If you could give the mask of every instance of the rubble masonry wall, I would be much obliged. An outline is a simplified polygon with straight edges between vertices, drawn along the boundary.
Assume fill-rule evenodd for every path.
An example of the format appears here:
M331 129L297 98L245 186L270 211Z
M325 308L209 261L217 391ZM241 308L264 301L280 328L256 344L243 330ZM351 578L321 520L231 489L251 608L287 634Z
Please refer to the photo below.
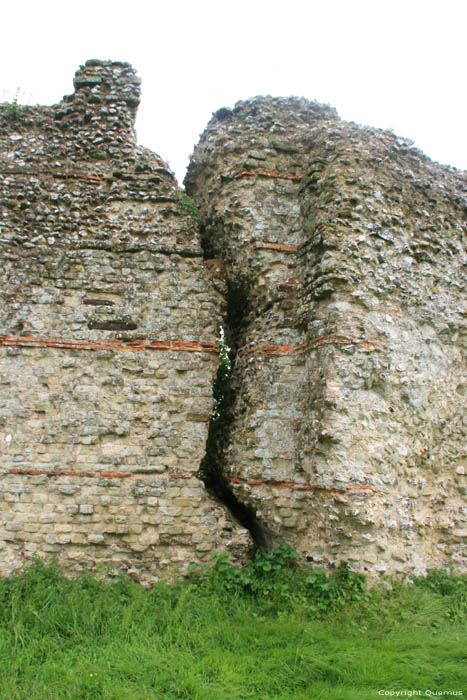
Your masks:
M217 367L219 326L223 324L234 351L233 371L213 460L237 501L247 507L271 545L283 539L299 551L304 560L331 567L343 559L360 571L411 574L436 566L464 569L466 434L465 174L435 163L391 133L342 122L332 108L299 98L255 98L216 112L195 149L185 187L200 209L201 229L167 165L158 156L137 145L133 125L140 94L139 81L130 64L90 60L75 74L75 92L53 107L0 108L0 573L9 574L36 556L56 555L64 570L103 567L129 573L145 584L209 560L212 551L230 551L237 559L247 556L255 537L201 481L198 470L205 454Z

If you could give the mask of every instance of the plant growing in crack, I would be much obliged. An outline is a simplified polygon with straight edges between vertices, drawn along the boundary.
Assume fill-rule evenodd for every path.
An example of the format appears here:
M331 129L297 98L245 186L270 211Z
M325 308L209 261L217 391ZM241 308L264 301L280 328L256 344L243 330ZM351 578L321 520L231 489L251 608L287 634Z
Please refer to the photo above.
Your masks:
M176 199L181 208L185 210L192 218L196 222L198 229L201 224L201 218L196 202L184 192L178 190L176 194Z
M225 335L223 327L221 326L218 339L219 349L219 364L214 382L213 389L214 405L210 421L205 455L201 462L199 471L200 477L207 487L212 486L212 480L218 435L220 420L223 414L225 403L225 396L227 385L231 371L230 348L226 342Z
M223 327L221 327L218 340L219 348L219 359L220 361L213 388L213 394L215 401L212 417L212 421L218 421L223 411L226 387L231 371L231 366L230 353L231 349L227 344L225 340L225 335Z
M225 339L224 331L221 327L218 340L219 344L219 364L213 387L214 405L209 426L205 454L200 464L199 476L207 488L223 503L234 518L251 533L255 548L262 547L269 550L273 545L273 538L267 529L259 520L254 509L250 504L242 502L233 491L229 480L224 471L224 452L231 424L232 396L230 381L232 367L230 354L231 350Z

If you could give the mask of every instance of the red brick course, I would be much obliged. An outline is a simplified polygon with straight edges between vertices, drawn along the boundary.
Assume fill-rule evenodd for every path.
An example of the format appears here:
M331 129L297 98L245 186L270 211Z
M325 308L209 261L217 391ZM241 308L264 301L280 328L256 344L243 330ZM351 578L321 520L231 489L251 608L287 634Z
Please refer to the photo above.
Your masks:
M235 179L239 179L245 177L252 177L259 176L280 179L284 179L296 181L300 180L303 176L300 174L293 174L284 172L259 169L251 171L246 170L242 170L235 174Z
M370 486L364 485L362 486L350 484L343 484L340 489L327 489L320 485L311 484L310 482L302 482L282 481L271 479L249 479L241 477L235 474L230 474L228 478L235 483L244 483L250 486L266 485L275 487L281 489L288 489L294 491L308 491L321 492L331 496L337 496L341 497L344 494L352 494L357 493L361 495L375 495L377 492Z
M44 475L52 477L59 476L67 476L78 477L95 478L124 479L134 477L140 479L144 473L151 474L147 472L108 472L92 471L60 470L33 469L31 468L12 468L3 470L0 465L0 473L7 474L13 474L35 476L40 476ZM171 480L182 479L200 478L198 470L190 472L176 473L167 474L167 478Z
M76 350L99 350L122 351L140 351L147 350L199 352L216 354L220 351L216 343L202 343L178 341L153 341L145 339L141 340L131 340L125 341L116 339L102 340L68 340L57 338L4 336L0 336L0 346L15 347L45 347Z

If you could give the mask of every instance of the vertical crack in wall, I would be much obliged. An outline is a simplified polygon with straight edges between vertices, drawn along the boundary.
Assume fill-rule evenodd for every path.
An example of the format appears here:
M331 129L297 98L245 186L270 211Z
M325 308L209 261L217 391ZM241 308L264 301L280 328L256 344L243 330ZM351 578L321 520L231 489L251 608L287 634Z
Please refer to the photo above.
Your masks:
M213 386L213 393L216 404L209 425L205 455L200 466L200 476L206 487L216 498L224 504L234 518L251 533L255 549L262 547L271 550L273 543L272 535L258 517L254 508L241 502L234 492L224 466L225 453L228 447L231 429L234 417L235 391L232 381L232 373L235 363L240 334L248 309L247 296L241 286L235 287L232 283L228 283L227 292L227 311L224 329L225 337L229 345L221 343L220 362ZM226 355L228 351L228 361Z

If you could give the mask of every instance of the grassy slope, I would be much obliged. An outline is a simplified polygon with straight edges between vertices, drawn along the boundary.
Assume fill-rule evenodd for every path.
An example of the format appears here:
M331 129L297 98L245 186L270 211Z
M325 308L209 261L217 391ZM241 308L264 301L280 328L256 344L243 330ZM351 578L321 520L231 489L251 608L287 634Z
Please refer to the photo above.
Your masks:
M14 580L0 580L0 700L110 699L115 700L238 700L249 698L261 700L363 700L380 697L377 690L458 690L467 695L465 676L465 618L458 593L443 596L420 587L399 586L396 591L373 590L365 600L345 603L338 609L316 617L302 598L268 599L268 595L254 597L236 592L226 595L221 586L182 584L174 588L158 586L148 592L127 580L105 585L90 577L72 581L59 577L55 569L38 566Z

